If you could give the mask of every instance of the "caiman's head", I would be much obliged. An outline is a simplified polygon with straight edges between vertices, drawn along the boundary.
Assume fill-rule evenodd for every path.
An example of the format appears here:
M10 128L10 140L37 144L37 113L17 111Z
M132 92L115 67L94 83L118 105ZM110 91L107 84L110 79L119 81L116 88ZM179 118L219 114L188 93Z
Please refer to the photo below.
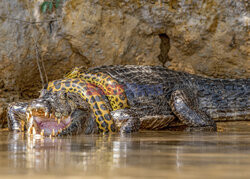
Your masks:
M28 133L33 134L39 134L47 136L52 136L72 134L79 134L83 129L85 133L91 133L94 128L95 123L93 119L93 113L90 108L89 104L83 100L76 94L66 93L62 91L58 92L51 92L43 89L39 98L32 101L27 108L26 112L27 124Z

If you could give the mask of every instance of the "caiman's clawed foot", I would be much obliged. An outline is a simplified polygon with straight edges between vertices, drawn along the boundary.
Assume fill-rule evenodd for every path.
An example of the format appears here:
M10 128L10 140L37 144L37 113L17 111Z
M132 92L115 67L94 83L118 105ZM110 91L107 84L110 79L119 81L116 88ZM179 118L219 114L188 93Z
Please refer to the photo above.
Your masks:
M129 109L125 108L126 109L121 109L114 111L111 112L111 114L114 119L117 129L120 133L128 133L137 132L139 130L140 126L140 119L136 116L134 115L136 114L134 110L133 109Z
M204 112L200 110L196 104L195 99L195 95L191 96L192 95L188 96L183 90L176 90L171 94L170 105L171 108L173 112L178 118L180 120L185 124L188 126L189 130L195 130L196 127L198 130L202 130L202 129L211 131L212 130L216 131L216 125L214 121L208 117L208 115ZM189 90L189 94L194 94L190 92Z
M18 103L13 103L9 104L8 109L8 126L9 130L14 131L24 131L26 127L26 121L25 123L26 115L26 111L28 104L27 102L20 102Z

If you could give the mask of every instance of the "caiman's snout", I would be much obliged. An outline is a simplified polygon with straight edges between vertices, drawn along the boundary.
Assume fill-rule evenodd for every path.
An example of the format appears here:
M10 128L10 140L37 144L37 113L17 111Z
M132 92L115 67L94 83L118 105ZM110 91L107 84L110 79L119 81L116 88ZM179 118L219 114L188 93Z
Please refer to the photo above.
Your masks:
M58 113L53 109L51 104L50 101L44 100L43 98L39 98L31 102L26 111L26 115L28 127L28 133L33 135L38 134L48 136L55 136L59 134L65 129L67 128L71 121L71 118L68 116L63 116L62 114Z
M52 109L51 104L47 101L43 99L39 98L33 101L32 102L28 108L27 111L32 112L30 111L40 112L38 111L43 112L45 113L45 117L46 116L51 113L52 113Z

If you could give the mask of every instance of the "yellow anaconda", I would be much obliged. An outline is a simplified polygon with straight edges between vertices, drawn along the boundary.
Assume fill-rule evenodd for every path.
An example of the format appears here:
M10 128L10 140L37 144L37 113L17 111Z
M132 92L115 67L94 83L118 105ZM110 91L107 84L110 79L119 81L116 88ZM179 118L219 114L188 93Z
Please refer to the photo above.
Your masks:
M64 76L68 79L79 78L94 85L98 87L103 91L105 95L109 100L111 106L113 110L121 109L129 107L127 99L125 92L123 88L118 82L108 75L100 72L98 73L81 72L81 67L75 67L71 72Z

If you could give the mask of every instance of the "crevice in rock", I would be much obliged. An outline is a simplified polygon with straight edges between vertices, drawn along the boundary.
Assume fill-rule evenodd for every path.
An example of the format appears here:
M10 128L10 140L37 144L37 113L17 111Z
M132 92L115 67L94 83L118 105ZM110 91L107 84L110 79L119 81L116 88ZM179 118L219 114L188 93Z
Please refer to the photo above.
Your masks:
M3 80L0 80L0 89L4 88L5 85Z
M164 33L163 34L159 34L159 38L161 39L160 49L161 51L159 57L158 55L159 60L163 65L164 67L164 65L167 61L171 61L171 60L168 55L168 53L170 49L170 39L168 35Z

